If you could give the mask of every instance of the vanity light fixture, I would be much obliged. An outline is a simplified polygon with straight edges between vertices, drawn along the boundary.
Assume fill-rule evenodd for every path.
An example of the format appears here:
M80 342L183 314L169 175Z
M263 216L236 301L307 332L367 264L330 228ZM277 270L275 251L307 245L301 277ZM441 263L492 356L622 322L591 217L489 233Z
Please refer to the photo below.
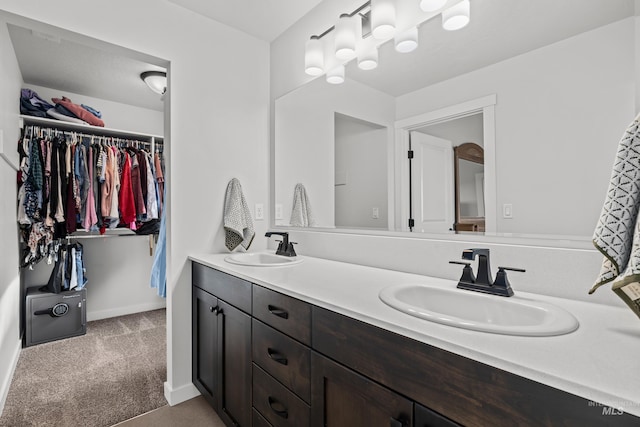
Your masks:
M357 63L359 68L363 70L372 70L378 66L378 48L374 44L369 46L362 46L358 48L357 59Z
M415 50L418 46L418 27L413 27L401 33L396 33L394 39L395 47L396 51L403 53L407 53Z
M319 37L314 35L307 41L305 51L305 72L312 76L318 76L324 72L324 56L322 43Z
M466 26L470 20L470 0L464 0L459 3L447 9L442 12L442 25L445 30L457 30Z
M362 39L362 21L358 15L342 14L335 26L335 52L336 58L343 60L349 60L356 56L356 41Z
M443 7L446 3L447 0L421 0L420 2L420 6L423 11L428 12L432 12L438 10Z
M395 0L369 0L352 12L341 14L337 23L320 34L311 36L305 46L305 71L308 75L317 76L325 72L327 81L336 84L344 82L344 64L357 56L357 66L363 70L370 70L378 67L378 47L393 37L396 51L405 53L415 50L418 46L418 26L437 15L432 13L443 7L448 0L420 0L420 8L429 14L425 17L416 16L413 9L402 10L408 3ZM470 0L462 0L441 12L443 27L447 30L456 30L466 26L470 19ZM406 22L396 23L396 5L401 9L398 15ZM322 39L334 30L333 38ZM407 27L406 31L396 32L397 27L403 29Z
M371 0L371 32L374 38L381 40L387 39L391 37L395 34L396 26L396 17L395 0Z
M151 90L161 95L166 92L167 84L166 72L158 71L148 71L140 74L140 77Z
M327 82L333 84L340 84L344 82L345 78L345 69L344 65L339 65L334 68L328 71L326 77Z

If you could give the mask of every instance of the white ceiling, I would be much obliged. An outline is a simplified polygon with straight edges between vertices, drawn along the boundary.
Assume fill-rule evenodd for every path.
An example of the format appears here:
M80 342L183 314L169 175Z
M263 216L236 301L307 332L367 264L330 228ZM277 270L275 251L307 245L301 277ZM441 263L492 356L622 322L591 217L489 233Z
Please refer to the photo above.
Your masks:
M438 16L420 26L420 46L416 51L406 54L395 53L391 42L380 47L380 65L376 70L363 72L351 63L347 68L347 76L395 96L468 72L571 36L625 18L634 14L634 0L471 0L471 23L464 29L452 32L443 31ZM25 84L32 84L85 95L161 111L164 107L160 97L149 90L138 77L142 71L163 69L127 55L120 55L117 50L96 48L94 43L85 43L76 35L52 40L35 35L28 29L9 24L10 34ZM269 42L280 35L302 16L319 4L319 0L167 0Z
M88 38L86 44L55 35L53 31L49 32L35 31L8 23L9 32L21 73L26 87L31 84L59 90L60 96L72 93L123 103L163 112L164 105L161 96L151 91L139 77L142 72L147 71L164 69L124 55L92 46Z
M319 3L322 0L187 0L169 0L170 2L240 30L268 42L272 41Z

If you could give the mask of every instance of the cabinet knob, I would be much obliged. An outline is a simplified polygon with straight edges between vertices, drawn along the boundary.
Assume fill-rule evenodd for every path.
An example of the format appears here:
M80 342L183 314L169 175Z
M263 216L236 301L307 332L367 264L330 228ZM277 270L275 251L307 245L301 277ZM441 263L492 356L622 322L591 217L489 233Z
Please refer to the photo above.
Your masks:
M276 399L270 396L268 398L268 403L271 410L277 415L285 419L289 418L288 417L288 411L286 407L280 402ZM275 407L280 407L284 409L279 409Z
M221 309L217 306L214 307L212 306L209 307L210 312L215 313L213 314L217 315L221 313Z

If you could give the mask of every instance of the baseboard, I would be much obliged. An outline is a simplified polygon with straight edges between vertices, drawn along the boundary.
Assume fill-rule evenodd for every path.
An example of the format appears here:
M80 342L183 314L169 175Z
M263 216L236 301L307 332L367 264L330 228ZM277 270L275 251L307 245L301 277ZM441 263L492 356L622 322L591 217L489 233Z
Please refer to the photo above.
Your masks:
M106 310L94 311L87 311L87 321L91 321L126 315L164 308L166 307L166 301L157 301L159 302L154 302L129 306L115 308Z
M200 395L200 393L195 386L191 383L182 386L175 389L172 388L168 382L164 382L164 394L166 399L170 406L173 406L196 397Z
M22 345L21 339L18 339L15 344L12 357L8 367L9 368L6 376L4 380L0 386L0 414L2 414L5 405L9 390L18 361Z

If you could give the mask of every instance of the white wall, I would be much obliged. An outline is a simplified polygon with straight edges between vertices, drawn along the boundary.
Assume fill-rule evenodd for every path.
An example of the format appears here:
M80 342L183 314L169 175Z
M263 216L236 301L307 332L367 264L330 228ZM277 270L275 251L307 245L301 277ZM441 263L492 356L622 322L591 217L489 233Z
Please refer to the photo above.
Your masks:
M222 224L224 193L229 180L236 176L241 182L249 205L267 202L268 121L269 89L269 45L264 42L170 3L147 0L132 2L124 0L88 4L81 0L66 0L38 4L16 0L9 0L1 3L4 10L158 57L170 61L169 86L170 118L165 121L165 136L171 140L168 149L168 220L168 275L167 298L168 369L165 393L170 403L174 404L198 394L191 382L191 278L189 252L225 252ZM265 222L256 222L257 235L251 250L266 247Z
M503 203L513 204L513 219L498 217L497 231L507 233L543 234L585 236L592 234L603 202L617 145L622 132L635 116L635 94L634 17L623 20L397 98L397 118L401 119L493 93L497 94L496 112L497 212L501 213Z
M17 237L17 230L14 201L17 197L16 182L16 171L0 158L0 228L0 286L0 365L0 412L3 407L20 347L19 331L20 325L20 284L18 266L19 255ZM5 151L15 151L19 137L18 120L18 104L22 79L5 22L0 18L0 132Z
M353 119L343 115L335 114L335 168L336 176L342 176L344 180L339 185L335 185L335 227L359 227L388 229L388 215L387 170L389 165L388 156L388 132L386 128L371 123ZM373 218L373 208L378 208L377 218Z
M318 226L332 227L335 223L334 218L335 134L334 113L338 113L385 127L392 132L395 107L393 97L353 81L347 81L341 85L332 85L321 79L316 79L310 84L296 90L279 99L276 103L275 132L277 142L275 152L274 171L276 187L275 199L277 204L282 204L284 211L284 225L289 223L295 184L300 183L305 185ZM301 99L315 101L301 103Z

